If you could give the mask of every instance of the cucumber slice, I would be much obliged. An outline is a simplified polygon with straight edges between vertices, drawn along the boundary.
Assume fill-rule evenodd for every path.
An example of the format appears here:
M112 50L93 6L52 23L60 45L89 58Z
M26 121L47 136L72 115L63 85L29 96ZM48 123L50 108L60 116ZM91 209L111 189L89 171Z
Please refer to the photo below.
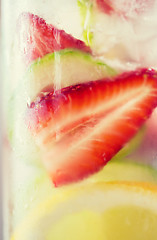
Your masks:
M115 161L111 160L101 171L93 175L89 178L88 177L87 181L97 182L107 181L122 181L141 182L148 182L157 184L157 170L150 166L145 164L135 162L135 159L127 161L123 160Z
M86 82L106 77L110 77L116 75L116 71L114 70L103 62L96 59L89 54L82 52L78 50L70 49L65 49L45 56L41 59L39 59L31 65L25 77L24 85L25 91L27 95L29 100L32 101L44 88L48 86L52 86L56 89L58 89L79 83Z
M115 155L112 160L119 160L123 159L132 153L137 149L139 148L141 143L142 143L142 141L144 138L146 132L146 128L145 126L141 128L131 141L130 141Z

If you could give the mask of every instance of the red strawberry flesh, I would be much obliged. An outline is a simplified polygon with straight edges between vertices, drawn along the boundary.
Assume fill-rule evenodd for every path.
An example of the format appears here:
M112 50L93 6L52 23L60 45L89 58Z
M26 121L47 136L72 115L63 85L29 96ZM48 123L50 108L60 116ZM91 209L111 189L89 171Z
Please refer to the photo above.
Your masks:
M56 28L52 25L51 24L47 24L45 20L41 18L36 15L29 13L26 12L21 14L18 20L18 27L19 45L21 53L24 59L27 64L34 60L38 58L42 58L46 54L66 48L75 48L81 50L85 52L90 52L90 47L86 46L84 42L71 36L71 35L66 33L64 30L60 30Z
M96 0L98 6L100 10L104 12L106 14L110 14L114 13L128 17L132 16L136 16L144 13L153 7L155 2L154 0L136 0L132 1L128 0Z
M108 14L112 14L110 13L114 12L114 7L113 9L112 4L110 0L106 1L107 0L97 0L98 7L100 8L100 11L101 9L104 13Z
M149 117L154 109L157 105L157 73L153 70L147 70L145 69L134 72L126 73L118 77L112 82L105 79L68 87L54 93L53 92L42 98L38 102L32 103L28 111L27 116L29 120L28 125L35 136L37 142L41 149L43 157L43 161L50 174L55 185L58 186L83 179L89 175L98 171L134 136L142 125Z

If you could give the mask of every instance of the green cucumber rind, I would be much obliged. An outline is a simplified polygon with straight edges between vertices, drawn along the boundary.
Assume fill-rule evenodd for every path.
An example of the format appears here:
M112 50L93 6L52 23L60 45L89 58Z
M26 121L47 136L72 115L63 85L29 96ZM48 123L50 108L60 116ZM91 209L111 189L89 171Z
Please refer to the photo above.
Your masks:
M151 166L150 165L138 162L134 159L130 159L126 161L125 159L121 159L118 161L112 161L112 160L99 172L93 175L86 180L84 181L90 181L94 182L99 181L104 181L108 182L113 181L120 181L139 182L148 182L150 183L157 184L157 169L156 169Z
M143 139L146 132L146 127L144 126L142 126L134 137L119 151L112 159L113 160L118 160L123 159L128 156L132 153L137 149L139 148L140 144L141 144Z
M111 67L98 59L96 59L91 55L87 53L74 49L70 49L68 48L58 51L59 52L50 53L46 55L42 58L38 58L37 60L33 62L29 68L27 73L26 74L26 79L28 73L33 71L35 67L41 67L38 65L45 64L51 61L51 60L55 60L55 58L56 56L65 57L70 55L73 56L79 57L83 59L92 63L93 64L99 65L106 68L111 76L115 76L117 73L118 72Z

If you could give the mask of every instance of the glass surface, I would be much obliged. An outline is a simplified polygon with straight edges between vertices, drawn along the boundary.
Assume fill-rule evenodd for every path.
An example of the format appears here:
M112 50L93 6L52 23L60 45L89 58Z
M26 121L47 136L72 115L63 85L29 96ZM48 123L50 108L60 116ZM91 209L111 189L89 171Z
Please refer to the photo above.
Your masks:
M156 226L157 222L157 128L157 71L157 0L109 0L17 0L13 2L9 0L2 0L2 57L1 57L3 77L3 130L4 134L3 155L4 240L97 240L132 239L155 240L157 236Z

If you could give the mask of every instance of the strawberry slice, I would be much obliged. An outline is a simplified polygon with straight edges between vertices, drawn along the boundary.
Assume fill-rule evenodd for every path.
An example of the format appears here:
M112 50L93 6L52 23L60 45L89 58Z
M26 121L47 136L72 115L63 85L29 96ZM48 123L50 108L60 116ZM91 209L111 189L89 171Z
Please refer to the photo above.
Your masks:
M98 6L100 10L107 14L118 13L116 14L122 15L128 17L130 17L145 13L147 11L151 8L152 8L155 2L154 0L136 0L132 1L128 0L96 0Z
M153 70L148 70L144 69L135 72L125 73L118 77L112 82L105 79L95 81L81 84L64 88L59 91L50 93L39 100L31 104L27 113L28 125L35 137L37 143L41 149L43 161L56 187L64 184L81 180L89 175L98 171L134 136L143 124L149 117L154 109L157 105L157 73Z
M69 34L67 34L64 30L60 30L54 27L53 25L47 24L45 20L41 18L36 15L29 13L26 12L21 14L18 20L18 29L19 47L22 55L24 59L27 64L34 60L38 58L40 58L49 53L60 50L66 48L74 48L79 49L85 52L90 52L90 48L86 46L84 42L73 37Z
M111 13L115 12L115 10L111 0L97 0L97 4L100 10L107 14L111 14Z

